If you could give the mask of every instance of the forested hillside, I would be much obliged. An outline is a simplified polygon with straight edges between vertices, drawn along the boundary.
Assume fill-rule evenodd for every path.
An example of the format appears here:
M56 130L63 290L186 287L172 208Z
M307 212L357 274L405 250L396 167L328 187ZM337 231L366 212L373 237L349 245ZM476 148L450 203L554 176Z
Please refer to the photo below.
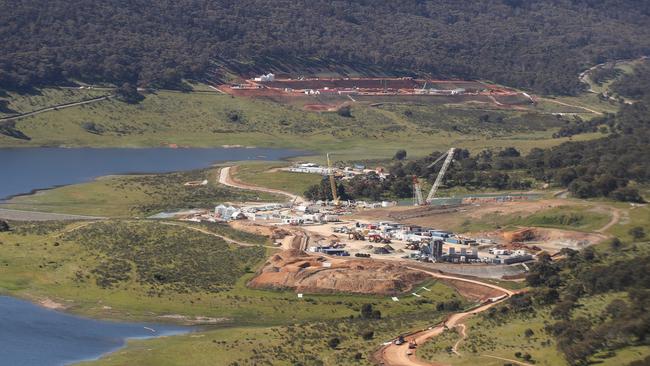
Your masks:
M634 72L615 84L617 92L624 96L639 98L638 102L623 105L617 114L599 117L586 122L568 122L560 131L592 132L598 130L607 135L601 138L585 141L570 141L551 148L533 148L526 156L513 147L498 150L488 149L472 154L466 149L456 150L454 161L444 178L445 185L449 187L464 187L470 190L485 189L508 190L522 190L531 188L537 182L544 182L555 186L567 188L575 197L584 198L605 196L618 201L645 202L638 188L650 183L650 127L650 62L646 61L635 68ZM412 176L423 178L432 183L437 176L440 165L430 167L431 163L444 152L437 151L420 159L404 160L406 153L398 153L389 167L390 176L383 181L378 175L358 176L339 188L339 196L347 198L369 197L378 200L383 198L412 197ZM305 192L305 197L319 199L331 199L331 191L326 180ZM490 120L490 116L486 114L483 120Z
M419 73L444 78L474 78L487 79L544 93L573 94L582 88L576 76L585 67L602 61L650 53L650 3L631 0L543 0L539 1L495 0L458 1L454 0L357 1L257 0L177 0L173 1L121 0L34 0L30 1L8 0L0 3L0 88L11 89L58 83L73 79L154 86L177 87L182 78L220 77L224 66L233 72L249 74L271 69L298 70L316 66L345 65L360 70L370 67L388 72L406 74Z

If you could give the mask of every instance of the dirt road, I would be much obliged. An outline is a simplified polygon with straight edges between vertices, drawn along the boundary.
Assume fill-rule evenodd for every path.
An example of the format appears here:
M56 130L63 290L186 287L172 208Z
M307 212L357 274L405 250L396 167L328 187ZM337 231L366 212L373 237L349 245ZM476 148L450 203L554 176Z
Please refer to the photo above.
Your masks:
M374 357L380 364L390 366L427 366L436 365L418 359L414 351L409 348L409 342L414 341L419 345L423 344L430 339L441 334L446 330L456 327L461 327L461 339L454 346L453 352L458 353L458 347L461 341L467 337L467 330L463 323L467 318L484 311L509 298L514 292L499 286L465 278L446 275L417 268L407 267L427 273L436 278L465 282L476 284L500 291L506 296L499 300L486 302L470 310L450 315L443 323L431 328L411 334L405 337L406 342L402 345L398 345L391 343L382 347L376 352Z
M553 103L564 106L573 108L580 109L587 111L588 113L592 113L598 115L603 115L603 113L587 107L578 105L571 104L563 102L554 99L544 98L540 98L542 97L538 98L547 102Z
M206 229L199 228L194 226L179 223L169 222L160 222L166 225L177 226L203 233L204 234L213 236L221 239L229 243L241 246L245 246L252 247L260 245L256 244L238 241L223 235L215 233ZM273 246L262 245L263 247L273 249L279 249Z
M606 208L610 210L611 210L611 214L612 216L610 221L605 225L599 229L595 230L595 232L599 233L603 233L619 222L621 215L620 210L609 207Z
M115 95L106 95L102 96L77 102L67 103L62 104L48 107L33 111L7 117L0 118L0 121L8 121L15 120L42 113L50 111L62 109L77 106L96 102L106 100L114 96Z
M56 213L32 211L8 209L0 208L0 219L4 219L18 221L49 221L72 220L98 220L105 219L105 217L78 215Z
M238 167L234 166L232 167L225 167L221 169L219 174L218 183L228 186L241 189L263 192L285 196L291 201L295 201L295 203L302 203L306 201L301 197L286 191L264 187L257 186L241 182L234 179L231 174L231 169L235 169Z

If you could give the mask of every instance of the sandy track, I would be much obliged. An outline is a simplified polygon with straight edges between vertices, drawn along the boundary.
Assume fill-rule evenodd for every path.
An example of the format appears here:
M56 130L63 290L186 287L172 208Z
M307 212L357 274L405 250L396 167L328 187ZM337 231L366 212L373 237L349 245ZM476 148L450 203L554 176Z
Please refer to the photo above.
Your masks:
M10 121L19 119L39 114L46 112L72 107L107 100L115 95L107 95L98 97L81 101L61 104L53 106L47 107L37 110L11 116L5 117L0 118L0 121Z
M617 224L620 220L621 214L620 215L620 210L609 207L605 208L611 210L611 214L612 216L610 221L605 225L599 229L595 230L595 232L599 233L603 233L608 230L613 226Z
M237 166L231 167L225 167L221 169L219 174L218 183L231 187L241 189L257 191L280 195L287 197L291 201L295 201L295 203L302 203L306 201L303 198L297 195L282 190L264 187L253 185L241 182L234 179L231 174L231 168L236 170Z
M32 211L8 209L0 208L0 219L3 219L17 221L49 221L72 220L98 220L105 219L105 217L88 216L56 213Z
M229 243L241 246L254 247L260 245L258 244L250 243L238 241L223 235L215 233L206 229L199 228L194 226L177 223L171 222L162 222L162 224L181 227L203 233L204 234L213 236L221 239ZM264 248L278 249L277 247L262 245Z
M501 292L506 295L503 299L493 302L486 302L468 311L453 314L440 324L434 327L428 329L413 333L405 337L406 342L400 346L393 343L384 346L377 351L374 357L380 364L390 366L424 366L439 365L435 363L424 362L416 357L415 352L410 352L408 342L415 341L419 346L432 338L442 334L445 330L456 327L461 327L461 331L462 339L454 345L455 351L457 354L457 348L461 341L467 336L465 327L463 324L464 320L474 315L484 311L509 298L514 292L496 285L489 284L479 281L465 278L446 275L439 273L424 270L419 268L406 267L424 272L436 278L472 283L487 287Z

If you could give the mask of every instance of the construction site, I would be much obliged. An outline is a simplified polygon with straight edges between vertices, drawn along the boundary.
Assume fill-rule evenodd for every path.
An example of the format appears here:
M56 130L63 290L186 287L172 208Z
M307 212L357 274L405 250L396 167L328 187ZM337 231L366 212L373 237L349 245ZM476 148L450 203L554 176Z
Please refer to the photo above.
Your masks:
M335 110L338 105L345 102L358 102L379 103L397 100L404 101L427 101L454 102L473 101L493 104L498 107L523 106L536 103L534 98L526 93L519 92L508 88L480 81L419 79L410 77L392 78L321 78L317 77L279 78L271 73L250 79L245 79L235 82L218 86L219 90L229 95L248 97L262 97L285 103L301 102L306 110L317 111L326 111Z
M326 166L310 163L299 163L278 170L294 173L322 175L333 194L332 200L315 201L277 190L251 185L238 181L231 176L229 168L222 168L219 183L241 189L256 190L286 195L287 201L272 203L244 203L222 204L215 207L159 216L154 218L174 218L189 221L225 222L238 229L272 237L275 246L288 251L273 266L279 272L302 273L321 266L332 258L343 260L379 261L400 266L416 264L449 273L495 279L521 279L528 270L527 263L534 261L542 253L560 257L563 248L579 249L606 239L603 234L535 227L518 227L476 232L450 229L458 226L449 220L461 218L467 220L497 213L535 211L545 208L561 207L564 201L544 199L539 193L529 192L451 197L437 197L448 168L453 164L456 149L452 147L428 165L439 170L426 195L419 177L413 177L413 198L408 201L359 201L341 200L337 193L337 185L358 175L371 174L380 178L387 173L381 168L369 169L362 165L334 167L328 153ZM338 286L323 288L285 279L274 284L270 275L264 275L265 280L253 281L259 287L287 286L294 288L308 288L312 291L333 291ZM297 267L292 264L297 257L305 263ZM309 259L311 255L322 259L312 263ZM388 288L382 287L381 293L392 293ZM397 292L404 284L392 287ZM362 292L374 292L366 288Z

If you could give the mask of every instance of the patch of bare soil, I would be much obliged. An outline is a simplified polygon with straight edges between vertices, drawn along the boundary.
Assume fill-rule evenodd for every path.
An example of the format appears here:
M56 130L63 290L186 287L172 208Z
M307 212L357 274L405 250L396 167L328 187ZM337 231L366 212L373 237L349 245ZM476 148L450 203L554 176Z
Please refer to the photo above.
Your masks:
M47 298L46 298L39 301L39 305L49 309L58 310L62 310L66 308L67 306L63 304L54 301L54 300Z
M524 216L567 204L565 199L545 199L534 201L500 202L473 204L467 204L448 206L424 206L420 207L406 206L401 206L390 208L385 208L363 211L355 216L371 220L380 220L397 221L409 224L453 230L466 221L479 220L487 216L494 215L504 216L514 214L518 214Z
M367 294L393 295L409 291L416 285L429 278L427 274L409 269L397 264L368 260L342 259L311 255L298 250L287 250L271 257L247 285L253 288L280 289L291 289L299 293L336 293L341 292Z
M470 233L470 235L485 238L490 238L499 243L501 247L509 249L527 249L534 252L545 251L550 254L554 254L558 252L563 248L568 248L576 250L592 245L597 244L608 237L602 234L547 228L531 227L527 227L512 231L497 230L497 231L474 233Z
M245 232L269 237L273 239L280 239L289 234L289 232L285 230L278 227L274 227L257 224L253 222L246 220L233 220L228 223L232 228L241 231Z
M503 295L503 292L496 289L473 283L455 280L444 279L440 280L452 287L455 288L460 295L470 300L479 302L483 302L490 298L497 297Z
M217 318L201 316L189 316L177 314L170 314L166 315L162 315L157 317L164 319L171 320L185 324L192 325L211 325L223 323L230 321L232 319L226 318Z

